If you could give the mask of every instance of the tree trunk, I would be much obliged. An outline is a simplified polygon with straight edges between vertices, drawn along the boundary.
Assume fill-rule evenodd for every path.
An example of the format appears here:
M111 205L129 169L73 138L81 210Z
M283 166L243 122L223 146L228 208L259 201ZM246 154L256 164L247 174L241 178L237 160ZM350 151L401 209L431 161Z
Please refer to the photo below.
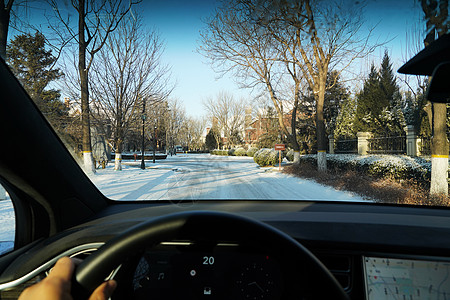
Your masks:
M9 24L10 16L10 9L3 7L1 7L0 12L0 55L6 62L6 54L7 40Z
M86 68L86 46L84 27L85 29L85 17L84 13L85 7L85 0L79 0L79 21L78 25L79 35L79 59L78 66L80 78L81 97L82 131L83 136L82 141L84 164L85 171L88 173L95 173L95 167L92 152L91 142L90 123L89 93L88 86L88 71Z
M431 144L432 161L431 178L430 195L448 195L448 162L449 144L446 133L447 129L446 120L447 114L446 107L446 103L433 103L432 115L433 125L432 130L433 134Z
M327 171L327 165L326 154L327 146L325 133L324 112L325 86L321 86L317 95L316 100L316 124L317 146L317 166L319 171Z
M432 103L426 110L431 125L432 135L431 145L432 167L431 174L430 195L448 195L448 164L449 144L446 133L447 129L446 120L447 115L446 103ZM435 20L439 19L435 15L436 11L434 11L427 1L421 1L422 8L425 14L427 34L424 43L425 48L434 41L436 30L441 24L436 24ZM439 12L442 14L441 19L444 20L447 18L447 10L443 10ZM441 37L444 33L444 31L437 32ZM435 4L438 4L436 0Z
M116 141L115 161L114 168L115 171L121 171L122 169L122 163L121 165L122 158L123 144L121 140L117 140L119 141Z
M300 146L297 140L296 128L297 124L297 118L296 116L300 98L300 92L299 90L300 86L299 82L296 82L295 91L295 98L293 107L292 111L291 122L291 133L289 136L291 145L294 151L294 159L293 163L297 165L300 161Z

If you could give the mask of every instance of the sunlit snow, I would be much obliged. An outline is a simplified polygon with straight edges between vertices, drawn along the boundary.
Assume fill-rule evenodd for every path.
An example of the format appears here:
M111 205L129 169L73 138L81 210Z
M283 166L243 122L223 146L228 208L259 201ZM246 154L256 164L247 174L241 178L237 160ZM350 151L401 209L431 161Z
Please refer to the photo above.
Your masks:
M146 161L146 167L143 171L140 167L140 161L123 161L123 171L114 171L114 163L109 163L105 169L99 169L91 178L95 185L109 198L122 201L137 200L175 200L230 199L265 200L271 199L280 200L321 200L344 201L368 201L349 192L339 191L312 181L302 179L280 172L277 167L260 168L251 157L240 157L214 156L207 154L183 154L169 157L165 160L159 160L154 164L150 161ZM0 201L0 250L0 254L13 246L15 227L14 207L8 197L7 200Z
M215 199L278 200L333 200L364 201L361 197L348 192L340 191L319 184L313 181L298 178L279 172L277 167L261 168L255 163L251 157L243 157L215 156L207 154L185 154L169 157L165 160L158 161L154 164L150 161L146 162L146 170L141 170L139 161L123 161L123 171L114 171L112 163L104 170L100 170L91 177L96 186L109 198L116 200L190 200Z

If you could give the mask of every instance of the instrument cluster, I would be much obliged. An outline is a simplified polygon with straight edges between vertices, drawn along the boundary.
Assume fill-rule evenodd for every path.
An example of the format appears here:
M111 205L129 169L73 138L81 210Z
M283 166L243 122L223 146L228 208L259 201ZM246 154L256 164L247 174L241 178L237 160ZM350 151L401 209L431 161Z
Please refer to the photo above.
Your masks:
M267 253L257 253L244 251L236 244L218 244L212 247L195 245L188 243L166 243L160 247L147 250L138 258L134 270L131 291L134 299L244 299L263 300L280 299L283 291L283 283L282 272L276 258Z

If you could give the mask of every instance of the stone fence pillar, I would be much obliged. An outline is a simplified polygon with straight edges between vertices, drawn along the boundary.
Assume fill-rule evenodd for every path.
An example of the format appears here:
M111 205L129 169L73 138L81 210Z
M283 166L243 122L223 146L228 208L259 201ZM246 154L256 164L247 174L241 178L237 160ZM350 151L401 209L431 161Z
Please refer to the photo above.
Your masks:
M406 135L406 154L409 156L419 156L420 154L419 145L420 139L417 138L414 126L412 125L408 125L405 127Z
M334 145L334 141L335 143L334 136L332 135L330 135L328 136L329 140L329 154L333 154L335 153L334 150L335 150Z
M359 132L357 133L358 147L358 154L361 155L367 155L369 150L369 143L368 138L369 140L372 136L373 135L369 132Z

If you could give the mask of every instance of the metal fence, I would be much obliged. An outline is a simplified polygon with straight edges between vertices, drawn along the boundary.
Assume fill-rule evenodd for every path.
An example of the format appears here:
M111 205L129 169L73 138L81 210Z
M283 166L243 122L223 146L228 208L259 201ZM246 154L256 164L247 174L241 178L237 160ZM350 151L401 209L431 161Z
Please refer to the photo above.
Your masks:
M420 154L421 155L431 155L431 137L429 136L418 136L419 139L418 146Z
M420 154L423 155L431 155L431 136L420 136L420 135L416 137L420 140L419 141L418 143ZM447 132L447 139L449 139L450 141L450 132Z
M335 143L335 153L340 154L358 153L358 140L356 139L340 139L342 140L337 140Z
M400 136L392 136L376 137L368 139L369 145L369 153L376 154L406 154L406 135Z

